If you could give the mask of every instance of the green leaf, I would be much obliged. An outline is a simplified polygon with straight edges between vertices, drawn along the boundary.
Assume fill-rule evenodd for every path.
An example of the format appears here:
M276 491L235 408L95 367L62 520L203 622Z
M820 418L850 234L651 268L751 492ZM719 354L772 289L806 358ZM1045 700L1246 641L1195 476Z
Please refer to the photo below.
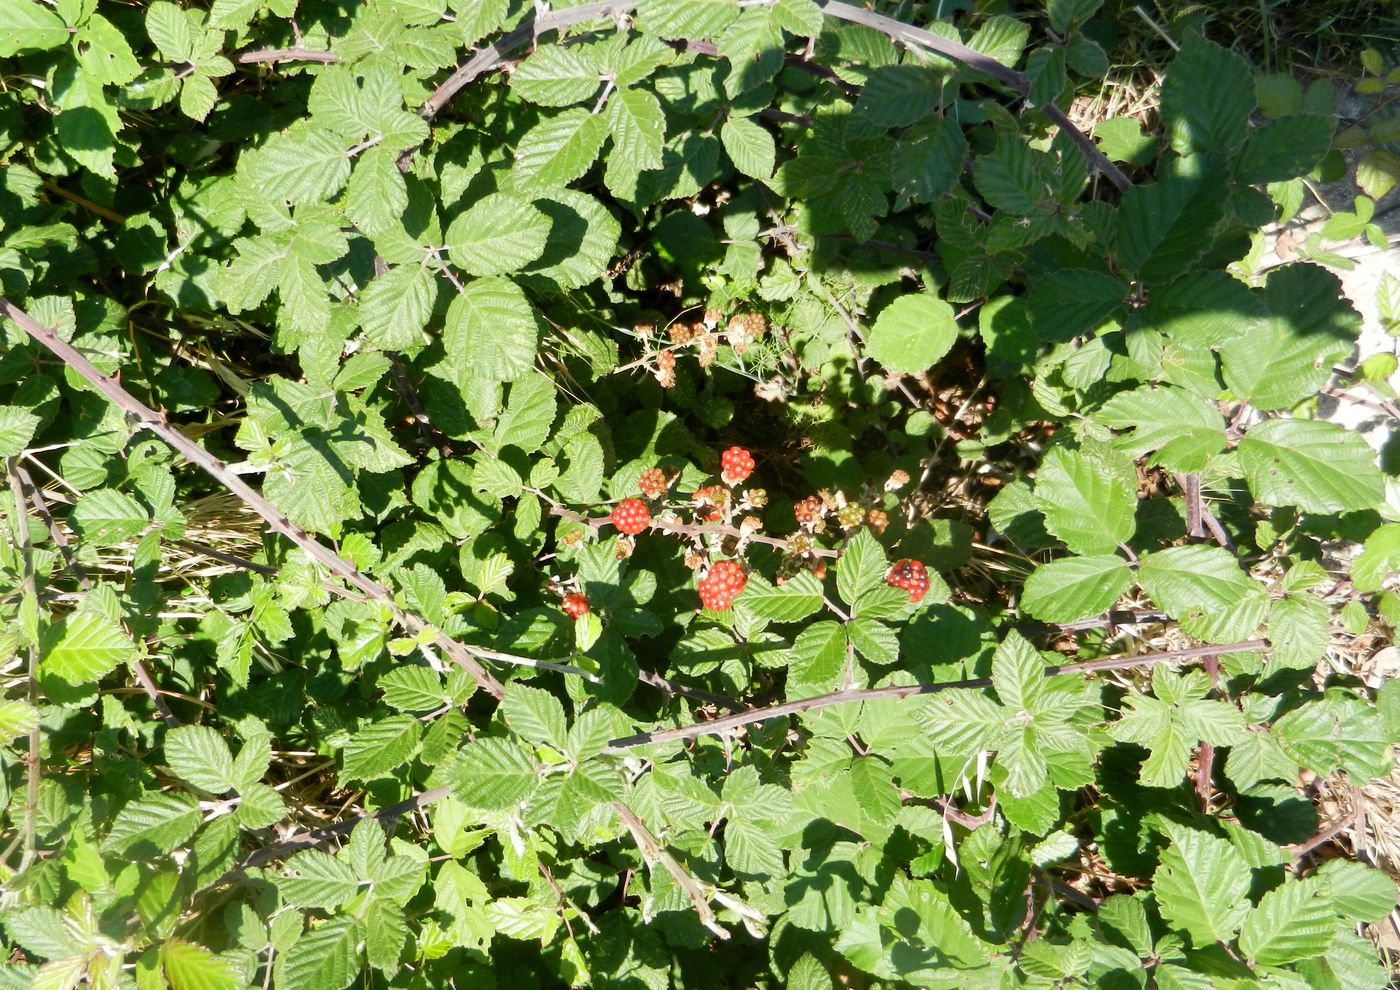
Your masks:
M1185 390L1164 385L1142 387L1117 394L1100 408L1094 417L1112 428L1132 431L1118 440L1117 447L1135 458L1149 451L1157 451L1151 463L1161 465L1174 472L1192 473L1202 471L1211 456L1219 452L1225 445L1225 420L1214 404Z
M1266 505L1293 506L1305 512L1323 513L1346 512L1375 507L1384 497L1384 478L1374 462L1376 454L1359 434L1328 422L1287 419L1265 420L1251 428L1239 445L1239 459L1254 497Z
M1396 882L1380 870L1357 862L1335 859L1323 864L1316 875L1325 885L1337 913L1347 919L1365 924L1377 924L1396 908L1397 894Z
M824 605L821 583L808 571L799 572L783 584L776 587L759 573L750 574L743 595L735 602L735 607L760 618L781 622L796 622L820 611Z
M857 603L862 596L882 586L889 566L884 550L867 530L861 529L848 543L836 565L837 589L842 599L849 604Z
M1048 201L1053 198L1039 166L1039 156L1020 137L1004 136L999 139L993 152L977 159L974 166L974 182L979 193L995 209L1022 216L1037 212L1043 199Z
M914 374L926 372L950 350L958 335L958 329L951 306L935 295L903 295L881 310L867 338L868 354L892 372Z
M820 621L810 625L799 634L789 653L789 674L786 695L791 699L835 690L843 686L847 657L847 637L841 624L830 621Z
M641 0L637 5L637 23L641 31L668 39L712 38L717 36L741 13L735 0L688 0L684 3L675 3L670 0Z
M997 648L992 659L992 685L1001 703L1014 714L1037 712L1041 708L1040 701L1045 689L1045 659L1020 633L1012 630Z
M288 134L275 135L262 149L244 153L239 162L239 172L259 196L275 200L287 200L299 205L325 200L343 188L351 173L351 162L340 139L327 130L310 129L295 136Z
M412 713L435 711L451 700L450 694L446 691L438 674L429 668L416 666L401 666L380 677L377 684L384 693L384 703L397 710Z
M170 938L160 945L160 961L171 990L233 990L244 985L229 960L216 955L204 947Z
M762 181L768 181L772 176L776 160L776 150L774 140L769 131L749 117L730 117L721 127L720 136L724 149L740 173Z
M497 275L521 270L540 257L549 238L551 224L548 217L536 207L525 201L504 193L493 193L484 197L455 219L448 228L445 239L451 261L467 273L480 276Z
M1366 540L1363 552L1353 562L1351 576L1353 584L1358 591L1367 592L1379 591L1386 580L1392 575L1400 571L1400 523L1390 523L1377 528Z
M1104 0L1046 0L1046 8L1052 30L1062 35L1074 28L1082 25L1091 18L1101 5Z
M381 144L362 153L355 163L347 187L345 203L346 212L360 230L373 237L401 230L409 199L406 181L397 164L398 153L393 148Z
M474 281L453 298L448 310L443 336L443 344L450 359L476 376L488 381L513 381L527 374L533 366L538 343L539 327L535 313L519 287L504 278L482 278Z
M1400 183L1400 157L1385 148L1376 148L1368 151L1358 160L1356 168L1356 182L1363 192L1373 200L1378 200L1387 195Z
M1141 122L1134 117L1111 117L1099 123L1092 129L1092 135L1105 155L1112 160L1141 166L1151 162L1155 148L1155 141L1151 136L1143 133Z
M1134 186L1125 195L1118 216L1115 256L1124 271L1152 281L1159 281L1186 273L1194 262L1209 245L1209 239L1201 237L1201 228L1218 209L1218 189L1211 184L1198 179L1174 177L1161 182Z
M510 740L488 737L478 739L465 746L453 768L452 783L454 797L473 807L489 810L504 810L515 806L526 799L537 788L538 780L535 763L521 746Z
M344 857L336 857L320 850L310 849L298 853L289 859L275 877L277 888L288 902L299 907L332 910L347 903L358 894L364 881Z
M562 751L567 737L567 723L562 703L547 690L511 682L501 706L501 713L508 725L523 739L532 743L546 743Z
M1170 823L1166 829L1173 843L1163 854L1153 878L1153 890L1164 920L1188 933L1194 947L1205 948L1217 942L1230 941L1251 910L1247 897L1251 876L1248 864L1228 841Z
M621 91L608 102L609 126L614 144L612 156L622 155L628 163L639 170L660 168L663 164L663 149L665 141L665 116L657 97L646 90L629 88Z
M1264 293L1269 318L1246 334L1226 343L1220 350L1224 380L1237 397L1263 411L1288 408L1316 394L1330 378L1333 365L1351 355L1360 326L1360 318L1348 302L1336 276L1315 265L1295 264L1271 270Z
M1021 600L1022 609L1033 616L1047 622L1070 623L1097 615L1112 607L1127 591L1133 582L1133 574L1126 561L1114 554L1067 558L1039 566L1027 580Z
M360 922L351 917L336 917L301 935L281 957L277 985L300 990L343 990L355 980L361 970L359 946L364 937L364 929Z
M29 702L17 699L0 701L0 745L7 745L14 740L38 727L40 717L39 710Z
M216 795L235 789L233 759L227 743L217 731L207 726L192 725L173 728L166 734L165 747L166 761L177 777L194 786Z
M69 518L79 536L98 545L109 546L127 541L141 534L151 522L146 510L130 496L111 488L104 488L82 495Z
M1143 557L1139 571L1139 581L1154 601L1169 614L1183 622L1196 635L1210 642L1225 643L1247 638L1255 633L1264 619L1268 601L1263 588L1246 574L1228 551L1218 547L1194 545L1167 549Z
M368 341L385 350L404 350L423 346L425 330L438 291L434 272L423 266L410 264L394 267L372 281L361 295L360 306L361 325Z
M168 854L188 840L199 826L200 815L195 801L189 796L165 793L150 793L125 805L119 813L103 844L105 852L145 858Z
M533 451L542 446L549 435L556 413L555 386L552 380L543 374L531 374L511 384L505 410L497 420L492 449L499 450L507 446L513 446L525 451Z
M1309 174L1330 150L1337 120L1333 115L1297 113L1278 117L1253 130L1250 134L1236 168L1236 178L1245 183L1279 182Z
M7 405L0 405L0 457L16 457L27 447L40 423L40 417L19 406Z
M416 750L421 737L421 727L416 719L408 715L396 715L374 722L353 735L345 745L340 775L343 780L369 780L388 775L405 764Z
M21 52L56 48L67 44L70 36L69 30L60 17L47 7L35 0L0 0L0 57L9 58Z
M1075 553L1087 555L1107 554L1132 537L1135 530L1134 512L1136 508L1135 478L1099 458L1057 446L1045 456L1037 475L1034 493L1037 504L1045 516L1047 530L1062 541Z
M1244 143L1248 119L1255 108L1253 79L1249 65L1243 58L1193 34L1183 39L1179 53L1168 69L1161 93L1161 114L1171 136L1172 146L1183 155L1199 152L1230 151L1237 149Z
M543 255L527 269L523 278L527 282L544 284L556 292L582 287L604 276L610 260L617 248L621 227L604 205L590 195L563 188L537 200L534 204L549 217L552 225L547 246Z
M1271 664L1293 669L1311 670L1322 658L1329 644L1329 612L1324 602L1309 596L1291 596L1272 602L1268 624L1268 635L1271 645Z
M45 638L46 647L40 661L42 671L74 685L96 682L120 664L136 656L136 647L118 624L94 612L78 612L61 621L51 628Z
M524 135L516 147L513 173L518 191L544 191L564 186L580 177L592 166L607 136L607 117L579 108L559 113L543 120Z
M565 107L591 99L602 84L600 68L590 50L581 46L541 45L511 73L510 88L524 100L540 105L554 107Z
M1281 966L1325 953L1337 929L1335 914L1326 886L1316 878L1288 880L1262 897L1245 922L1239 937L1240 950L1255 964L1262 966Z
M885 127L903 127L914 123L932 112L937 104L940 90L938 78L930 69L917 65L906 64L878 66L870 73L863 87L854 112L860 119Z

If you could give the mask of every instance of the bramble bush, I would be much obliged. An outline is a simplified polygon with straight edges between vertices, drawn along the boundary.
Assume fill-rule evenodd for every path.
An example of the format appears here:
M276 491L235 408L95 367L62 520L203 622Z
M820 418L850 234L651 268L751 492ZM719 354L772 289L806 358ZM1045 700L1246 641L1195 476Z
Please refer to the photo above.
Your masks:
M1068 111L1108 73L1114 15L1092 0L1025 5L702 0L533 5L515 0L215 0L209 5L0 0L0 388L0 453L7 461L1 609L4 987L276 988L551 986L1382 988L1387 976L1364 932L1397 902L1386 873L1327 851L1307 780L1359 786L1390 772L1400 694L1334 661L1332 645L1400 623L1398 459L1315 414L1361 327L1334 274L1312 262L1259 270L1260 228L1295 205L1335 140L1332 106L1191 32L1161 81L1159 117L1110 119L1089 138Z

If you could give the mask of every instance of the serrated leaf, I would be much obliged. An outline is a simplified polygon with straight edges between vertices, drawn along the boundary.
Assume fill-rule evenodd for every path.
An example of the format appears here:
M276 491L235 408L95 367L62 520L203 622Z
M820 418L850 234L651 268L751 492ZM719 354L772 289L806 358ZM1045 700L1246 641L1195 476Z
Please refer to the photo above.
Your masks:
M68 27L59 16L42 4L31 0L0 0L0 57L10 58L20 52L56 48L67 44L70 37Z
M10 405L0 405L0 457L16 457L27 447L40 423L40 417L21 407Z
M1237 179L1247 183L1281 182L1310 173L1330 150L1337 120L1333 115L1296 113L1278 117L1251 131L1236 168Z
M480 276L497 275L521 270L540 257L549 238L551 224L549 218L535 206L514 196L502 193L491 193L453 220L446 233L445 240L452 262L469 274Z
M1400 572L1400 524L1390 523L1377 528L1367 539L1363 551L1353 563L1351 577L1357 591L1368 592L1378 591L1386 580Z
M6 745L37 727L39 723L39 712L37 708L26 701L15 699L0 701L0 745Z
M1288 408L1316 394L1330 378L1333 365L1351 355L1360 326L1360 317L1348 303L1336 276L1315 265L1295 264L1271 270L1264 294L1269 317L1244 335L1225 343L1220 352L1224 380L1238 399L1249 402L1262 411Z
M1356 168L1356 182L1363 192L1373 200L1378 200L1389 194L1400 181L1400 157L1385 148L1375 148L1364 153L1358 161Z
M409 714L388 717L372 723L353 735L344 747L340 777L345 780L369 780L387 775L404 765L413 756L421 737L421 725Z
M684 3L676 3L671 0L641 0L637 5L637 23L641 31L668 39L711 38L718 36L741 13L736 0L688 0Z
M278 889L289 903L300 907L333 910L354 898L367 878L361 878L350 864L341 857L333 856L320 850L311 849L300 852L290 858L276 875L275 880Z
M351 173L351 164L342 141L329 131L312 129L295 137L284 134L275 136L262 148L252 152L245 152L239 163L239 172L260 195L270 199L287 200L299 205L325 200L344 187Z
M214 794L219 795L235 788L232 756L228 745L215 729L206 726L192 725L173 728L166 734L165 745L166 761L177 777L194 786Z
M501 810L513 807L526 799L538 786L536 764L516 742L498 738L479 738L464 747L453 769L452 784L454 796L473 807L489 810Z
M925 372L950 351L959 334L952 307L941 299L929 294L901 296L881 311L867 337L867 353L889 370L897 373L916 374Z
M565 111L542 120L525 134L516 146L514 175L517 187L521 191L544 191L564 186L582 176L593 164L607 135L607 118L601 114L594 115L583 108Z
M801 571L780 586L775 586L759 573L751 573L743 594L736 602L736 607L762 618L778 622L796 622L821 610L823 603L821 583L808 571Z
M168 939L160 945L160 961L171 990L233 990L244 985L229 960L216 955L202 946L174 939Z
M1183 155L1198 152L1229 151L1239 148L1245 140L1248 118L1255 108L1252 72L1244 58L1190 33L1182 42L1179 53L1168 69L1161 96L1161 112L1170 134L1173 147Z
M1042 201L1052 198L1045 179L1039 167L1040 157L1020 137L1004 136L999 139L993 152L978 158L974 166L974 182L978 191L993 208L1010 214L1022 216L1036 212Z
M596 63L591 51L581 46L541 45L512 72L510 80L511 89L524 100L540 105L554 107L565 107L588 100L594 96L602 83L600 68Z
M136 655L135 645L117 624L95 612L79 612L54 625L46 638L46 647L41 658L41 670L74 685L95 682L119 665Z
M1139 570L1139 581L1155 603L1177 619L1215 617L1227 620L1215 642L1226 642L1247 637L1256 630L1267 609L1267 597L1262 588L1247 575L1228 551L1218 547L1195 545L1171 548L1143 557Z
M1174 842L1161 856L1160 864L1153 878L1155 895L1163 918L1189 935L1194 947L1203 948L1231 940L1251 909L1247 897L1250 884L1250 869L1241 855L1226 840L1176 825L1169 825L1167 831Z
M1046 622L1069 623L1095 616L1112 607L1133 584L1133 574L1126 561L1114 554L1066 558L1039 566L1027 579L1020 605L1027 613Z
M534 743L546 743L562 751L567 735L567 722L562 704L556 697L546 690L515 683L508 685L506 696L501 706L501 713L508 725L524 740Z
M416 666L403 666L391 671L378 680L378 686L384 693L384 702L390 707L403 712L415 713L435 711L450 699L442 683L440 676L429 668Z
M938 76L929 68L911 64L878 66L871 71L862 89L854 113L861 118L882 126L893 127L909 126L935 110L940 93Z
M721 127L720 138L726 152L736 168L743 174L765 182L772 177L776 159L776 149L773 137L768 130L749 117L730 117Z
M423 334L437 294L435 274L424 266L410 264L392 268L372 281L361 295L360 308L361 325L367 340L385 350L403 350L421 346L424 342Z
M1057 446L1045 456L1037 473L1034 495L1037 504L1045 516L1047 530L1066 544L1075 553L1089 555L1106 554L1131 538L1135 530L1136 493L1130 478L1099 458Z
M359 945L364 935L362 925L354 918L336 917L301 935L282 956L277 983L282 986L307 990L345 990L361 972Z
M1239 445L1240 465L1257 500L1267 505L1293 506L1306 512L1325 513L1353 511L1375 507L1384 497L1384 478L1375 463L1375 453L1360 434L1328 422L1273 418L1253 426Z
M511 384L505 410L497 421L492 448L498 450L507 446L513 446L524 451L534 451L542 445L549 435L556 413L555 384L544 374L531 374Z
M152 793L127 803L118 814L103 844L105 852L147 858L170 853L193 835L200 822L200 815L194 800L188 796L164 793Z
M798 635L789 654L790 668L787 689L789 698L821 693L838 689L842 684L847 658L847 637L841 624L830 621L822 621L811 624Z
M85 494L79 499L70 516L70 521L80 537L96 544L109 546L127 541L141 534L150 523L149 514L133 497L111 488L103 488Z
M1330 616L1326 605L1319 599L1309 596L1292 596L1272 602L1268 624L1268 635L1271 645L1271 662L1281 667L1310 670L1322 659L1330 640L1328 625Z
M474 281L454 297L449 307L443 334L443 344L450 359L483 379L494 381L513 381L525 375L533 365L538 345L539 325L533 309L519 287L504 278L483 278Z
M1334 908L1325 886L1315 878L1287 880L1277 888L1264 894L1245 922L1239 936L1240 950L1258 966L1280 966L1319 955L1325 952L1337 929Z
M889 566L883 549L866 528L861 530L849 540L836 566L837 590L844 602L855 604L865 594L882 586Z
M629 88L621 91L608 102L609 126L614 144L612 155L622 155L631 166L641 170L661 168L663 162L662 150L665 142L665 117L660 104L655 95L643 89Z
M1114 395L1093 417L1113 428L1132 431L1119 440L1117 446L1130 456L1137 457L1149 451L1156 451L1153 461L1175 472L1198 472L1204 468L1211 455L1218 453L1225 445L1225 420L1214 404L1183 389L1163 385L1143 387Z
M1338 859L1324 863L1318 873L1318 877L1327 887L1328 894L1338 914L1345 918L1365 924L1377 924L1396 908L1397 890L1396 882L1379 869L1350 861Z

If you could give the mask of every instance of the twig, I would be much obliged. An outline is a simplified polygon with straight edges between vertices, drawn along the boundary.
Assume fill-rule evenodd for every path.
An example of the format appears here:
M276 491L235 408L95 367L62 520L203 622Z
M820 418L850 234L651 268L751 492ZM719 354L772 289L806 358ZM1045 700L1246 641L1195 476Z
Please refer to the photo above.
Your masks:
M36 833L37 811L42 770L41 753L41 727L37 718L38 698L37 672L38 662L38 643L30 642L27 648L27 674L26 693L28 702L35 712L35 723L28 735L28 752L23 761L26 767L26 795L21 829L14 841L19 843L22 853L18 872L24 872L36 857ZM39 622L38 590L33 568L33 553L21 482L17 470L17 457L11 457L6 460L8 478L14 501L15 540L22 557L22 581L23 593L33 611L35 625ZM5 851L0 862L7 862L14 847L13 842Z
M709 534L733 537L787 551L792 550L789 539L770 537L722 524L713 523L687 524L675 520L653 519L652 528L675 535L694 536ZM553 515L597 529L610 524L610 517L588 517L556 505L549 510ZM807 553L815 556L836 559L839 555L837 551L813 546Z
M388 356L390 360L390 374L400 396L408 407L415 424L429 444L435 447L443 458L451 458L454 450L447 438L432 423L427 415L416 390L407 375L400 357L397 353L390 352Z
M702 925L722 939L728 940L730 933L719 924L710 906L706 892L694 878L684 870L671 854L665 850L631 809L621 801L613 802L613 808L630 833L648 866L654 868L659 863L664 867L691 902Z
M118 224L124 224L127 218L91 200L62 188L57 182L51 179L47 179L42 183L45 189L81 207L98 216Z
M967 688L991 687L991 679L985 677L945 683L896 686L839 692L766 707L681 728L657 730L612 740L607 751L617 753L640 746L721 734L749 724L847 703L902 698ZM1047 667L1045 676L1133 668L1167 661L1191 659L1227 653L1260 649L1268 646L1267 640L1255 639L1224 646L1210 645L1131 656L1120 656Z
M1285 847L1291 855L1295 862L1302 860L1318 848L1355 826L1357 814L1355 809L1359 806L1353 805L1353 811L1334 824L1316 834L1303 842Z
M196 466L222 484L262 518L272 530L285 536L313 559L364 594L385 603L396 623L414 635L431 634L433 643L472 675L480 687L499 700L504 697L504 686L482 666L472 654L473 650L456 642L416 614L399 607L388 589L369 577L293 523L281 511L234 474L225 465L172 426L166 416L150 409L121 387L116 378L105 376L78 351L6 298L0 296L0 315L6 316L39 343L48 349L127 415L141 423Z
M306 61L332 64L341 61L337 55L328 51L313 50L297 47L277 49L265 49L243 52L237 56L236 61L241 64L252 64L285 61Z

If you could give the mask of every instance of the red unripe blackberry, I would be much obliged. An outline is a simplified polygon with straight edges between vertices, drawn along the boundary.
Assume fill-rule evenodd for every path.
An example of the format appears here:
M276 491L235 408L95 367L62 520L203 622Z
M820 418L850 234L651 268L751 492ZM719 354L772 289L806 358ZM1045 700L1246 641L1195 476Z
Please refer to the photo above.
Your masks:
M877 508L871 508L867 514L866 521L869 528L875 535L879 535L884 532L888 524L888 516L886 512Z
M820 498L814 495L797 502L794 506L794 514L797 522L804 526L813 524L820 519L823 509L823 504Z
M719 521L722 517L722 507L727 504L729 493L726 489L718 486L706 486L697 490L692 497L692 501L697 509L697 516L706 521Z
M755 466L755 462L749 451L739 446L732 446L721 455L721 477L724 482L731 485L740 484L750 476Z
M621 533L628 535L635 535L644 531L650 524L650 513L645 503L638 499L626 499L619 503L611 512L610 521Z
M887 573L885 581L889 585L909 592L911 604L919 602L928 591L930 584L925 566L921 562L902 558L894 564Z
M571 593L565 595L561 604L562 611L572 619L576 620L590 612L590 607L586 596L581 593Z
M732 560L722 560L713 564L698 585L698 592L702 605L709 610L719 612L728 609L734 600L746 587L747 577L741 564Z
M641 493L650 498L660 498L667 490L668 486L664 472L658 468L649 468L642 472L638 482L638 487Z

